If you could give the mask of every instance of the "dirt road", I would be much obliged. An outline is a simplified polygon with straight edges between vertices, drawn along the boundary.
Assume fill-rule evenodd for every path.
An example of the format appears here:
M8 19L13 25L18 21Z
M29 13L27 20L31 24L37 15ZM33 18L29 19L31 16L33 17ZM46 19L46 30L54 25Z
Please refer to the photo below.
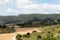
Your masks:
M0 34L0 40L14 40L14 38L16 34L12 33L8 34Z

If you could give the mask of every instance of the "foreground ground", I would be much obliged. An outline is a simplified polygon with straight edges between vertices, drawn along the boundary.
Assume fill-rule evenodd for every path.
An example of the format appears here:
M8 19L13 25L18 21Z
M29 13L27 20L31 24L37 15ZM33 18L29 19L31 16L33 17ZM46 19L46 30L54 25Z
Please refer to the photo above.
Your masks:
M30 37L25 36L25 38L22 34L23 38L22 36L23 40L60 40L60 24L56 25L53 25L41 27L37 30L40 30L42 32L34 32L36 33L33 32L29 35ZM26 35L26 34L25 33L25 35Z
M30 38L23 38L26 40L36 40L35 37L39 35L43 36L42 37L42 38L47 37L47 33L52 33L54 38L57 38L55 39L60 40L60 25L59 24L57 25L45 26L44 27L36 28L15 28L16 32L14 33L4 34L0 34L0 40L16 40L14 39L16 36L16 34L26 34L27 32L31 32L30 33L34 30L37 30L38 32L39 33L33 34L32 33Z
M14 40L14 39L17 33L18 34L26 34L27 32L31 32L30 33L34 30L35 30L39 31L37 29L39 28L16 28L15 27L16 31L15 33L10 33L4 34L0 34L0 40Z

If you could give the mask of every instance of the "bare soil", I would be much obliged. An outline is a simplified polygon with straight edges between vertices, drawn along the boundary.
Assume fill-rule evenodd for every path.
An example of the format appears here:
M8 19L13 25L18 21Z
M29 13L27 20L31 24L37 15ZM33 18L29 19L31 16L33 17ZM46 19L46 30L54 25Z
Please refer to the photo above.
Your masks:
M27 32L31 32L30 33L34 30L40 31L36 29L38 28L15 28L16 32L14 33L2 34L0 34L0 40L14 40L14 38L16 35L17 34L26 34Z

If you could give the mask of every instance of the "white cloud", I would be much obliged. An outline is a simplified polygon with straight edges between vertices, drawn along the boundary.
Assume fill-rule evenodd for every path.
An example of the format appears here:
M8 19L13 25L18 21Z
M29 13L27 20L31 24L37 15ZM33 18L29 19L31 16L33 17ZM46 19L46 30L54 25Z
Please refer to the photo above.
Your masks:
M21 11L22 9L22 13L49 13L45 10L60 10L60 4L45 4L47 3L41 4L35 4L30 0L16 0L16 5Z
M15 1L11 0L8 0L7 3L13 3Z
M0 0L0 7L3 6L8 3L12 3L14 1L12 0Z
M60 12L56 12L58 15Z
M10 8L9 8L4 12L9 13L16 13L16 11L14 9Z
M30 7L31 4L32 6L32 2L28 0L16 0L16 4L18 8L25 8Z
M53 4L42 4L42 6L41 4L42 8L47 9L51 9L60 10L60 5L58 4L59 5Z

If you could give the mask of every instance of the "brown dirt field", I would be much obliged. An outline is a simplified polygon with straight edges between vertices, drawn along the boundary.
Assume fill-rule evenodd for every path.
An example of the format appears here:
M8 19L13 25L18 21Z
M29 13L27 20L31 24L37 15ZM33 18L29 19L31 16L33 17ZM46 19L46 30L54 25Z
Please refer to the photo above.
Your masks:
M34 30L37 30L38 32L37 28L15 28L16 32L14 33L4 34L0 34L0 40L14 40L14 38L16 35L17 34L26 34L27 32L31 32L30 33Z
M0 34L0 40L14 40L15 34L13 33L9 33L11 34Z
M14 33L19 34L26 34L27 32L32 33L33 30L35 30L39 32L41 31L37 30L39 28L15 28L16 32Z

